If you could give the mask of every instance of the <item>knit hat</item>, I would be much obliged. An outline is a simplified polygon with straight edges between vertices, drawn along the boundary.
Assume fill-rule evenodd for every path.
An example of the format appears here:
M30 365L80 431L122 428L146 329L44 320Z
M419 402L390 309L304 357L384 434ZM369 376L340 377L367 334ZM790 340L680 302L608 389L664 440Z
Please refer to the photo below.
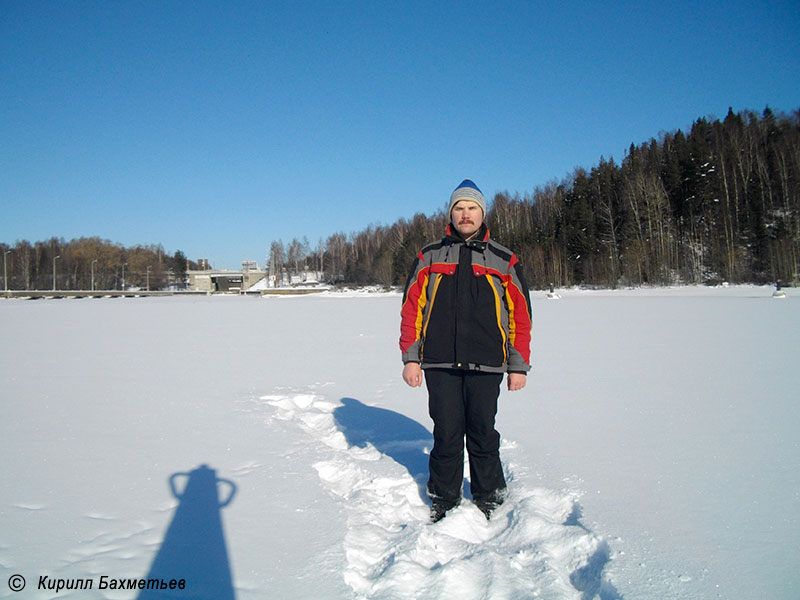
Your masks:
M465 178L454 191L451 196L448 214L451 214L455 204L461 200L471 201L477 203L480 207L485 217L486 214L486 203L483 195L481 191L473 181Z

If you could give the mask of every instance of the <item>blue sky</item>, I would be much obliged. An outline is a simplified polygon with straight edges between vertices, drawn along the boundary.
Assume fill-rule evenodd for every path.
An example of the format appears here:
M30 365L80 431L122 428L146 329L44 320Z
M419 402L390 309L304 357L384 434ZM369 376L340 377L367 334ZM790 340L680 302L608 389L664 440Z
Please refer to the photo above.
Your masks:
M385 2L361 2L47 1L0 0L0 242L96 236L126 245L161 243L169 253L180 249L191 259L208 258L216 268L238 268L243 259L264 262L271 240L307 237L312 246L336 232L348 233L443 208L453 188L465 177L473 178L489 198L498 191L524 194L607 157L620 161L631 143L642 143L664 131L687 130L699 116L724 117L728 109L790 112L800 107L800 2Z

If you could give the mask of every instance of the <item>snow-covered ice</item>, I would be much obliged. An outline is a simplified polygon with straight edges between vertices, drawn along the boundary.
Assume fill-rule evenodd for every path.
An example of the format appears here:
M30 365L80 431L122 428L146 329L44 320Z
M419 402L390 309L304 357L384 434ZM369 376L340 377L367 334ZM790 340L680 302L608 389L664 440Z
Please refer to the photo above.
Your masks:
M403 385L397 345L400 297L394 293L327 293L298 297L205 297L0 301L3 487L0 493L0 598L148 598L144 591L98 589L99 579L185 578L192 598L463 598L467 599L586 598L795 598L800 588L800 453L797 378L800 296L792 289L780 300L766 286L605 291L558 290L558 302L534 293L534 368L525 391L501 394L498 421L510 498L488 523L468 499L439 523L430 525L424 489L431 436L424 391ZM51 581L93 580L93 590L36 590L41 576ZM6 583L14 573L25 576L27 589L14 594Z

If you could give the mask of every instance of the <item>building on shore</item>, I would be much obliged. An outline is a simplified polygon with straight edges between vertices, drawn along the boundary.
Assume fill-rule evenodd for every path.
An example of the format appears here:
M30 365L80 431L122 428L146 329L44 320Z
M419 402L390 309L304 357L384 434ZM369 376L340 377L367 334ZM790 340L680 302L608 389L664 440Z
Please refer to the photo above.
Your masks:
M267 274L265 270L259 269L255 261L243 261L241 270L225 270L208 268L208 260L202 259L197 262L205 268L187 271L190 290L211 293L219 292L224 293L238 293L245 292L265 278Z

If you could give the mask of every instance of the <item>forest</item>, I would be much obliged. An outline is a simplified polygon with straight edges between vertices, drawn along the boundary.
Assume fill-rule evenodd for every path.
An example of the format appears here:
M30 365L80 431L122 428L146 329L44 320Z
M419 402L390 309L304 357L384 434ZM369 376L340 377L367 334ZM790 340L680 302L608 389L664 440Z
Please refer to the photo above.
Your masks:
M591 169L578 168L564 180L550 182L524 194L497 193L493 198L486 219L493 238L517 252L530 285L536 289L581 285L599 287L688 284L753 283L797 284L800 255L800 109L787 116L765 109L762 113L729 111L725 119L699 118L688 132L665 133L637 146L632 144L620 164L603 158ZM304 259L308 265L321 265L330 280L353 284L402 285L419 247L441 238L448 219L444 208L430 216L419 214L387 226L376 225L348 236L341 233L332 235L314 251L293 239L286 252L281 241L272 243L270 263L293 271Z
M135 246L129 248L95 237L74 239L68 242L59 238L33 243L22 241L11 247L0 243L0 249L4 255L4 269L8 278L7 290L118 290L135 288L156 290L185 283L187 270L197 268L197 264L188 260L180 250L169 256L160 245Z
M486 220L493 238L517 252L531 288L582 286L605 287L688 284L771 283L797 285L800 263L800 108L785 116L767 108L761 113L729 110L723 121L712 117L696 119L688 133L678 130L630 147L620 163L602 157L590 170L580 167L561 181L554 180L525 193L497 193L491 201ZM160 246L126 248L94 237L66 242L54 238L40 243L19 242L13 247L0 243L6 262L9 289L106 289L117 289L125 278L127 285L155 288L182 281L187 269L198 268L179 251L169 257ZM359 232L332 234L313 249L306 240L271 241L266 268L274 273L296 274L306 270L323 271L326 281L337 284L394 286L403 284L419 248L442 237L447 221L445 197L441 209L431 215L417 214L389 225L371 225Z

